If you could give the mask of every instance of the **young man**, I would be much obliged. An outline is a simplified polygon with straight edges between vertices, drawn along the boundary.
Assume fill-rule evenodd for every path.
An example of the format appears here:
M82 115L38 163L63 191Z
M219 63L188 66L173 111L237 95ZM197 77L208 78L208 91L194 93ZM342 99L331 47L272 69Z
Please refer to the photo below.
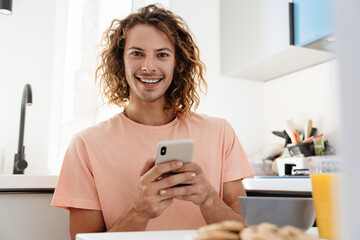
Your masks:
M104 35L106 45L101 55L102 61L96 73L104 95L109 102L124 107L124 111L105 121L83 131L75 135L66 153L52 205L70 210L70 232L73 239L76 233L87 232L195 229L203 225L230 219L243 221L236 197L246 195L240 180L254 174L238 139L230 125L224 120L194 113L190 109L199 105L198 87L207 85L203 77L204 66L199 57L199 52L183 20L169 11L151 4L121 21L115 19ZM166 163L155 165L153 156L159 141L190 138L194 140L194 149L193 162L185 164L176 160ZM170 171L178 173L157 181L158 177ZM179 184L189 184L181 187L172 187Z

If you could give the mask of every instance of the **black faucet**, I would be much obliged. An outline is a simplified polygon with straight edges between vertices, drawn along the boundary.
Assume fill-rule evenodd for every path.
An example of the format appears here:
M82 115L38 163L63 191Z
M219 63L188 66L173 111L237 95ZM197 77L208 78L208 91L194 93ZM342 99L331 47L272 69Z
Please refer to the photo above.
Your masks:
M28 165L28 164L25 159L25 146L23 145L24 135L25 118L26 106L27 105L31 106L32 104L32 92L30 84L26 84L23 91L21 106L20 127L19 133L18 152L15 156L14 163L13 174L24 174L24 170Z

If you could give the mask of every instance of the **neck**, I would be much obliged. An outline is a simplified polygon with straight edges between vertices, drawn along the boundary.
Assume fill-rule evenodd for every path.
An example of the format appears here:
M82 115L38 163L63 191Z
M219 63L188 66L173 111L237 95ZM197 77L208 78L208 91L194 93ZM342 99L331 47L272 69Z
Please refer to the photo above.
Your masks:
M129 104L124 110L124 113L126 117L132 120L141 124L155 126L159 126L164 125L172 121L175 117L175 115L173 109L168 109L164 110L163 108L149 106L145 108L143 107L138 107L134 105Z

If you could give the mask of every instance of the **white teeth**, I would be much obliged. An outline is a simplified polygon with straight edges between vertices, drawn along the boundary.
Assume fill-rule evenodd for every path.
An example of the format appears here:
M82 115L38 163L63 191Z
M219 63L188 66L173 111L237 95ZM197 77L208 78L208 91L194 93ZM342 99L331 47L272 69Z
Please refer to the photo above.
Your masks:
M149 84L155 84L161 80L159 79L155 80L145 79L141 79L140 77L141 82Z

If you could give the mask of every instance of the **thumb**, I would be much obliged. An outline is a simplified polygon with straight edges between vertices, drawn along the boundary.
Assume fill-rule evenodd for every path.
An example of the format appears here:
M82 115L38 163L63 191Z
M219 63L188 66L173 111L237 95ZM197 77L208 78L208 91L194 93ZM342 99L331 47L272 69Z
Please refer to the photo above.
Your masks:
M155 164L155 157L151 157L153 158L148 159L145 163L141 171L140 172L140 176L142 176L152 168Z

